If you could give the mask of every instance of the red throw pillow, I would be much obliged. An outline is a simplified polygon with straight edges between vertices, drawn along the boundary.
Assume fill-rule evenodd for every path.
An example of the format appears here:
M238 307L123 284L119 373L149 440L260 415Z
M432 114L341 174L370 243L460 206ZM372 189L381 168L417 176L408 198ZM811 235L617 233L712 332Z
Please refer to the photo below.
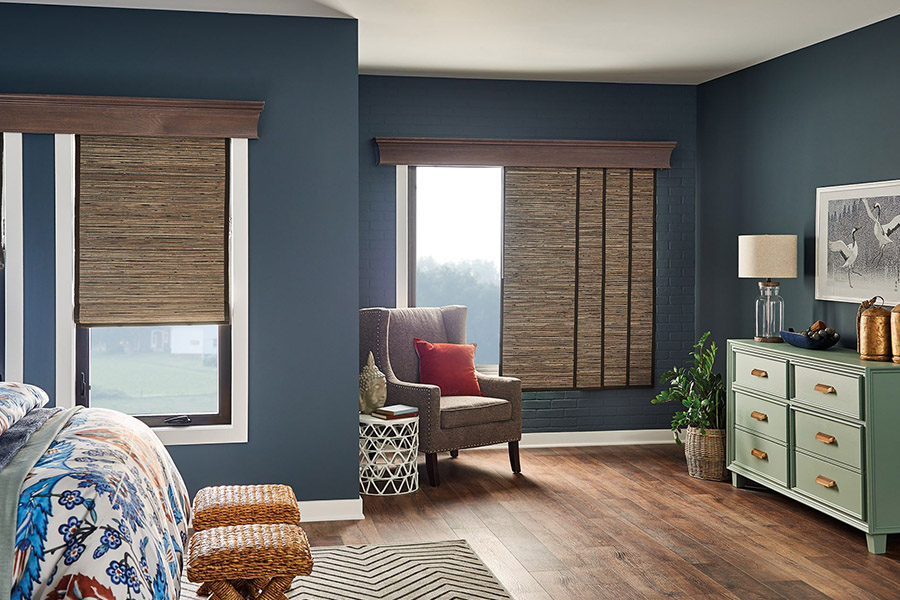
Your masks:
M442 396L483 396L475 374L474 359L476 344L431 343L414 337L414 343L419 359L420 382L440 386Z

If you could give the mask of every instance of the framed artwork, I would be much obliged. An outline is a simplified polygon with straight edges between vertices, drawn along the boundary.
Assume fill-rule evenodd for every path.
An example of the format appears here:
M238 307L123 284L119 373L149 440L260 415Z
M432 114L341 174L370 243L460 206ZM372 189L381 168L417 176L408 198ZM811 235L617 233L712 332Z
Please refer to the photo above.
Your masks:
M900 180L818 188L816 208L816 274L815 279L816 299L857 303L876 296L882 296L888 306L900 303Z

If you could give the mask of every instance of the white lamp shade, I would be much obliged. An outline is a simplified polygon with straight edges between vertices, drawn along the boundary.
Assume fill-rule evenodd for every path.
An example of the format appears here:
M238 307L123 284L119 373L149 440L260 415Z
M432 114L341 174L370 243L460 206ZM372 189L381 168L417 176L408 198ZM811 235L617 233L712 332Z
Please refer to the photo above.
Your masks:
M740 235L738 239L738 278L797 278L797 235Z

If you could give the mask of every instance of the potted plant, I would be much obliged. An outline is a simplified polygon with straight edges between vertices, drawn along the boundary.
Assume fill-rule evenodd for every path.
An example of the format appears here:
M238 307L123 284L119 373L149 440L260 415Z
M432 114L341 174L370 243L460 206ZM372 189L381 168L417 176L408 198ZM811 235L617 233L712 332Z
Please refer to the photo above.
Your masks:
M673 415L671 426L677 443L682 444L678 434L685 430L684 445L688 471L692 477L718 481L726 479L725 428L725 391L722 376L714 371L717 346L714 341L705 347L710 332L705 332L693 347L688 363L682 367L675 367L661 376L661 383L669 386L652 400L653 405L675 401L680 403L684 408Z

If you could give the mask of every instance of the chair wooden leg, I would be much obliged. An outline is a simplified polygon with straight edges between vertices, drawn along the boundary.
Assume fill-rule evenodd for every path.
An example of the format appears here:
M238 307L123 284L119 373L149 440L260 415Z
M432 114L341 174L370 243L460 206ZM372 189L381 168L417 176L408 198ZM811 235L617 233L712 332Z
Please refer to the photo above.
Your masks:
M510 463L512 470L512 472L516 474L521 473L521 469L519 455L519 442L517 441L508 442Z
M457 449L453 449L455 450L451 450L450 453L451 458L458 458L459 454L459 450Z
M440 485L437 458L437 453L426 453L426 469L430 485L434 488Z

